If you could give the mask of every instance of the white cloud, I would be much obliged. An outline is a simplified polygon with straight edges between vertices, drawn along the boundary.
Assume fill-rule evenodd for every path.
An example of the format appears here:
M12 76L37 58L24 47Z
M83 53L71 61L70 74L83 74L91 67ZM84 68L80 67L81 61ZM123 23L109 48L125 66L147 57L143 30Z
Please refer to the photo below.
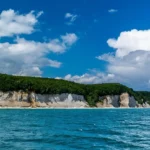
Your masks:
M78 39L77 35L74 33L66 33L66 35L62 35L58 38L49 40L48 42L40 42L32 40L26 40L25 38L21 38L17 37L13 42L6 42L0 43L0 72L3 73L19 75L29 75L38 76L42 75L42 68L45 66L53 67L58 68L60 67L62 63L56 60L53 60L49 58L49 54L52 53L59 53L59 54L63 53L73 45ZM38 18L45 12L41 11L36 13L35 11L29 11L31 12L25 14L21 14L20 12L10 9L9 10L5 10L0 13L0 36L1 38L6 37L10 37L14 38L14 35L20 36L18 35L22 34L32 34L35 30L36 32L35 26L39 23ZM70 14L71 15L70 17L69 14L65 16L69 18L72 23L76 20L77 15Z
M71 18L73 15L70 13L66 13L65 16L65 18Z
M22 70L16 74L13 75L26 76L30 75L33 76L41 76L42 74L42 72L39 67L33 67L35 66L28 68L23 67L25 68L22 68Z
M106 60L110 62L114 61L115 58L113 53L108 53L95 57L100 60L104 60L105 61Z
M49 60L49 63L51 67L59 68L60 67L62 63L55 60Z
M121 32L119 37L116 39L110 39L107 41L108 45L114 49L116 50L113 52L104 54L96 57L98 59L102 61L107 61L108 64L105 72L104 72L93 70L82 75L73 75L69 74L64 77L63 79L73 81L80 83L97 83L114 82L118 82L124 84L137 90L146 90L150 88L150 71L149 67L150 61L150 30L134 30L136 29L129 31Z
M122 57L129 54L129 53L137 50L141 50L150 51L150 30L138 30L134 29L130 31L125 31L120 33L120 36L116 39L109 39L107 42L109 46L117 50L116 52L116 56L118 57Z
M45 13L42 11L41 11L37 13L36 18L38 18ZM33 12L34 12L34 11L33 10Z
M108 45L116 50L115 53L111 53L105 54L102 55L97 57L99 60L103 60L108 62L107 71L109 73L113 73L118 80L118 77L120 82L135 88L141 90L149 88L148 83L149 85L150 75L150 71L149 67L150 61L150 42L149 44L150 38L150 30L134 30L136 29L129 31L121 32L119 37L116 39L110 39L107 41Z
M42 11L37 13L36 13L33 11L30 12L26 14L21 14L18 12L11 9L7 10L5 10L1 12L0 17L0 37L13 36L13 35L26 34L31 34L34 30L35 25L38 23L38 17L40 17L43 13Z
M38 76L42 74L41 68L45 66L48 66L58 68L61 66L61 62L55 61L57 60L52 60L49 58L47 58L47 54L52 53L50 52L57 53L62 53L64 52L77 41L77 37L74 33L68 34L68 33L65 35L59 37L61 38L51 40L48 42L43 42L30 41L26 40L23 38L17 38L14 43L7 43L9 42L4 43L0 43L0 72L3 73L13 74L26 75L34 75ZM69 40L69 37L71 37L71 40Z
M116 9L109 9L108 12L110 13L114 13L119 11Z
M65 36L61 36L61 40L62 39L64 44L68 45L72 45L74 43L78 40L78 36L77 38L76 34L72 33L73 34L68 34L68 32Z
M68 13L65 14L65 19L67 19L68 20L66 24L68 25L72 25L77 18L78 16L79 15Z
M87 73L80 75L73 75L69 74L64 77L63 79L76 82L78 83L91 84L103 83L112 82L114 81L115 77L113 74L107 74L94 70L92 70L88 73ZM56 77L56 79L61 79L61 77Z

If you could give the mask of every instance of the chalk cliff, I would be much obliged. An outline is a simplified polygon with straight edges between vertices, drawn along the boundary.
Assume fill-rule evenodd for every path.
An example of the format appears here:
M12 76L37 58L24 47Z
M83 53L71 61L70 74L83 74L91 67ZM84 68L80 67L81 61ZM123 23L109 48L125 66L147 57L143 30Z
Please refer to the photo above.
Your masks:
M14 92L0 92L0 107L88 107L88 103L85 101L83 96L82 95L70 94L66 93L62 94L48 95L48 94L46 95L36 94L32 92L28 93L22 92L21 91L17 92L13 91Z
M87 102L82 95L72 94L67 93L50 95L51 94L37 94L33 92L26 92L20 91L18 92L14 91L11 91L7 92L0 92L0 107L63 107L79 107L83 108L86 107L90 107ZM97 107L147 107L145 108L150 107L150 105L146 102L142 104L138 104L133 96L129 96L129 94L127 93L123 93L120 95L110 95L99 97L99 102L97 103L96 104Z
M145 103L143 103L142 107L147 108L149 108L150 106L146 101Z
M120 99L119 104L120 102L120 107L129 107L129 94L128 93L124 93L120 95ZM135 106L136 106L136 105L135 104Z
M127 93L123 93L120 95L115 95L109 96L111 95L100 97L99 98L100 102L97 103L97 107L136 107L136 101L133 96L129 96L129 94Z

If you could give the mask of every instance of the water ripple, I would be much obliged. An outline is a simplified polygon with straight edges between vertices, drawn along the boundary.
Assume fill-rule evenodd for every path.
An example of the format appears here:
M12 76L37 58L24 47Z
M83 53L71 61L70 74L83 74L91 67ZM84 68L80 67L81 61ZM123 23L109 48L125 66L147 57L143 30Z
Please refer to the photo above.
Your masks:
M42 150L83 150L101 150L105 149L112 150L118 150L122 149L129 150L144 150L149 149L150 145L150 109L86 109L77 110L65 109L60 109L30 110L6 110L0 110L0 150Z

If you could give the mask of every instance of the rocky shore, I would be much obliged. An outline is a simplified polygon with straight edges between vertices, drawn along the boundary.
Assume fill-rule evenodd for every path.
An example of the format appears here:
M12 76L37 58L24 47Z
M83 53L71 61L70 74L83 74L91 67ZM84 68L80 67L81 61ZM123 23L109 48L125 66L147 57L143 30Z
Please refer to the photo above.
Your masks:
M52 108L50 107L57 108L85 108L90 107L84 97L85 96L74 94L65 93L61 94L57 94L51 95L47 94L41 95L43 94L37 94L33 92L28 92L28 93L21 91L18 92L14 91L10 91L8 92L0 92L0 107L34 107L32 108L41 107L47 107ZM96 107L99 108L126 108L133 107L133 108L137 107L141 108L143 107L145 108L150 107L150 106L148 103L138 104L133 96L129 96L129 94L127 93L123 93L120 95L110 95L99 97L99 102L96 103Z

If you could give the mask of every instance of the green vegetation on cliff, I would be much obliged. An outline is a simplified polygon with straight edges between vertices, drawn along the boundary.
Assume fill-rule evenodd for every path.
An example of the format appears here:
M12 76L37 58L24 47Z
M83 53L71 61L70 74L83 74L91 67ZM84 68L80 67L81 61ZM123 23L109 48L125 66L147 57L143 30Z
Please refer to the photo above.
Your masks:
M110 95L118 95L124 92L128 92L130 95L134 96L136 100L140 103L144 103L142 102L145 101L150 100L147 98L150 98L150 92L136 92L132 90L132 89L118 83L113 83L97 84L89 85L81 84L63 80L53 79L48 78L32 77L12 76L13 75L0 74L0 91L20 91L18 90L27 91L34 91L35 93L46 94L53 94L70 93L82 95L84 95L85 98L90 105L93 106L99 101L99 96Z

